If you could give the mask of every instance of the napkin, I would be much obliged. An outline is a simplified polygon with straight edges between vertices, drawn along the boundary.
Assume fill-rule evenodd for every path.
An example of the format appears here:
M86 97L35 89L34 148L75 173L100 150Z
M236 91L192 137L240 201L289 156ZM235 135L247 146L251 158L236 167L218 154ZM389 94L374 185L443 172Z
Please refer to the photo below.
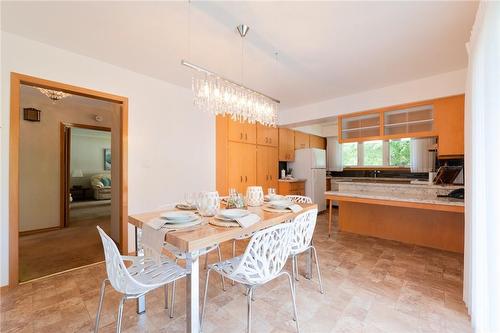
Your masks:
M241 227L245 228L249 227L258 222L261 220L260 216L259 216L256 214L249 214L242 217L236 218L235 220Z
M291 210L294 214L295 213L302 211L303 209L300 205L296 204L293 204L287 207L287 208Z
M161 253L164 242L167 229L160 229L165 224L165 220L155 218L146 223L143 224L141 240L145 255L153 259L158 263L161 261Z

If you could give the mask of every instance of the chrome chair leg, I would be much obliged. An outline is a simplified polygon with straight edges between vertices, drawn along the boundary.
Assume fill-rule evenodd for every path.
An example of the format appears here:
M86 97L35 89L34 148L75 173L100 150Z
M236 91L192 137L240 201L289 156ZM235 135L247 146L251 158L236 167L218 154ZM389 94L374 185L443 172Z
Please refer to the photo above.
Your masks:
M224 261L222 260L222 256L220 246L217 247L218 254L218 258L219 262L220 262ZM221 274L221 279L222 287L223 291L226 291L225 285L225 281L223 276Z
M292 256L292 280L293 290L295 293L296 289L296 280L297 282L296 276L297 272L296 271L296 264L297 266L296 257L294 256Z
M104 300L105 290L106 284L109 280L105 278L101 284L100 293L100 298L97 312L95 325L94 332L94 333L98 333L99 327L100 315L102 310L103 300Z
M168 284L164 286L164 295L165 309L168 309L169 306L168 302L169 304L169 297Z
M234 238L232 241L232 258L236 257L236 241ZM233 279L231 283L234 287L235 284L235 282Z
M176 282L175 280L172 284L171 301L169 316L171 318L173 318L174 314L175 295L175 293Z
M202 332L202 331L206 309L206 305L208 290L209 278L211 269L208 269L206 275L205 287L204 294L203 304L202 306L200 318L200 332Z
M250 333L251 331L251 325L252 307L252 302L253 292L253 288L249 288L247 299L247 331L245 332Z
M120 301L118 313L117 323L116 326L116 333L121 333L121 329L123 313L123 309L126 298L127 297L123 296Z
M289 273L287 272L283 272L284 275L286 275L289 281L291 296L292 296L293 310L294 321L296 322L296 327L298 333L299 331L299 324L298 320L296 303L295 292L294 292L292 279Z
M311 248L313 252L316 265L318 277L320 288L321 295L322 294L324 294L324 290L323 288L321 276L320 272L320 268L317 254L316 250L314 246L311 246Z

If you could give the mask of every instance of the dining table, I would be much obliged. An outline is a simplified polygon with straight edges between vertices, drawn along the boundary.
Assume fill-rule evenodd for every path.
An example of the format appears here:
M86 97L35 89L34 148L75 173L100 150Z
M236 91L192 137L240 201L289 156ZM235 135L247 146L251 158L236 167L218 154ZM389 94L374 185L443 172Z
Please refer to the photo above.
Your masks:
M191 333L200 333L200 303L199 299L200 291L199 251L209 246L216 244L220 244L268 227L282 223L291 221L299 214L312 209L317 208L317 204L300 204L302 211L295 213L291 212L271 212L264 209L263 206L255 207L248 207L249 211L260 216L260 221L246 228L238 227L221 227L210 224L210 220L215 217L203 217L203 221L198 227L168 232L165 237L165 242L170 244L182 251L187 253L185 267L188 273L186 277L186 332ZM138 250L138 230L146 223L160 217L166 210L130 215L128 218L129 223L135 227L136 251ZM312 252L307 253L306 278L310 279L312 275ZM137 313L144 313L146 310L145 295L137 299Z

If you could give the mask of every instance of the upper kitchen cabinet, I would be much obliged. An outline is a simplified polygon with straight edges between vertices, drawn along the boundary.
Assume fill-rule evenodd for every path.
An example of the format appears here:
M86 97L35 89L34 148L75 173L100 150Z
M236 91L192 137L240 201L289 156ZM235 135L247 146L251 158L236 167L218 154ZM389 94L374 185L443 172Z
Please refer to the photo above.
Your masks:
M326 138L315 135L310 135L309 138L309 144L310 148L326 149Z
M374 140L379 139L382 134L381 131L381 112L371 112L373 113L363 114L347 115L339 116L339 142L346 142L370 140Z
M256 125L257 129L257 144L262 145L270 146L274 147L278 147L278 128L266 126L259 124Z
M245 122L241 122L235 121L228 119L228 136L229 140L234 142L251 143L256 143L257 139L257 132L256 125Z
M274 147L265 146L257 145L257 185L262 186L265 193L267 193L268 188L273 188L277 189L278 185L278 148Z
M434 103L427 103L429 104L420 105L383 112L384 120L383 132L385 137L403 137L430 136L435 136Z
M438 134L438 155L440 158L453 157L464 155L464 95L459 95L440 99L435 101L434 105L435 113L435 123Z
M295 149L300 149L309 148L309 134L304 133L297 131L295 131Z
M295 135L294 131L286 128L278 128L279 140L279 161L294 161L295 155Z

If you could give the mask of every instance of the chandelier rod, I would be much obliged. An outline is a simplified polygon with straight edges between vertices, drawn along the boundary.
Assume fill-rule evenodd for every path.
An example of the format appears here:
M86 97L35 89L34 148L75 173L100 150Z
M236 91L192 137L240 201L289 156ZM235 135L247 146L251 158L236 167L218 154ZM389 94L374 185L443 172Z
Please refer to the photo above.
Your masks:
M184 60L181 60L181 65L183 65L192 69L197 70L197 71L216 76L230 83L245 89L263 96L277 103L280 103L280 101L274 98L255 90L247 87L239 83L237 83L233 81L220 76L216 73L204 68Z

